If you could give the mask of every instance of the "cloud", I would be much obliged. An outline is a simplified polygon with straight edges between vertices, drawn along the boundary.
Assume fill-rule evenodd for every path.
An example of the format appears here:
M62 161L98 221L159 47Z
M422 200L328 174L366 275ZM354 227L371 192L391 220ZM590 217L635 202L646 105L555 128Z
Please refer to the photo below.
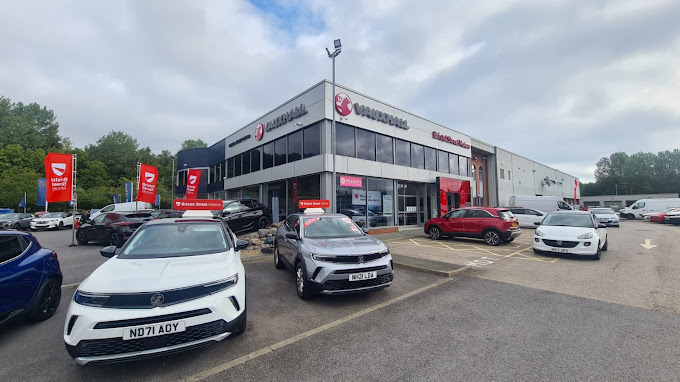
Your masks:
M337 59L337 82L452 128L590 181L596 160L615 152L659 151L676 148L680 116L680 22L680 4L673 1L487 1L473 2L434 1L417 3L393 1L370 2L355 0L336 2L311 0L247 1L133 1L99 2L76 0L55 2L47 1L8 2L0 15L0 92L16 101L36 102L55 110L61 125L60 133L82 147L112 130L123 130L154 150L177 150L182 140L199 137L212 144L322 79L331 77L331 66L324 49L341 37L344 51Z

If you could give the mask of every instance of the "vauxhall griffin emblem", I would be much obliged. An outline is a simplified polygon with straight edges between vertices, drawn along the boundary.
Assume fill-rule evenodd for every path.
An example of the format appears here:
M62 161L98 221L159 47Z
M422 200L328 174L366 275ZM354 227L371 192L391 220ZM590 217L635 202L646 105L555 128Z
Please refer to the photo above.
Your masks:
M150 297L150 303L153 307L157 307L162 305L164 301L164 297L162 294L158 293L155 294Z

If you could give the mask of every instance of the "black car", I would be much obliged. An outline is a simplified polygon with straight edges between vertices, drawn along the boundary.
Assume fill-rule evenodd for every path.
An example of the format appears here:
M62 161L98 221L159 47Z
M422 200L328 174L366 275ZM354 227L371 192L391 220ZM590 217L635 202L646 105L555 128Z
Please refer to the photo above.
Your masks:
M243 199L239 200L231 200L223 201L223 207L222 211L217 211L217 215L227 222L230 228L234 232L240 232L265 228L269 227L271 213L270 209L263 204L257 201L249 199Z
M183 214L186 211L178 210L166 209L162 209L160 210L156 210L150 211L150 213L154 219L175 218L181 218Z
M82 223L76 233L76 237L78 244L83 245L91 241L107 243L119 247L142 225L147 221L155 219L148 211L139 211L137 212L119 212L121 213L112 212L99 215L93 219Z
M29 213L9 213L0 215L0 228L13 229L29 229L34 216Z

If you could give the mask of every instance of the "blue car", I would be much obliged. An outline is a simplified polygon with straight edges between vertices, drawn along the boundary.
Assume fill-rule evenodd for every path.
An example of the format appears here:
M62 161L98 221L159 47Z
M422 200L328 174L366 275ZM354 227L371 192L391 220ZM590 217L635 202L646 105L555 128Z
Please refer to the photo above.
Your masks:
M56 253L50 249L43 248L32 234L18 231L0 231L0 325L13 317L22 314L30 321L38 322L50 318L56 311L60 303L61 293L62 275Z

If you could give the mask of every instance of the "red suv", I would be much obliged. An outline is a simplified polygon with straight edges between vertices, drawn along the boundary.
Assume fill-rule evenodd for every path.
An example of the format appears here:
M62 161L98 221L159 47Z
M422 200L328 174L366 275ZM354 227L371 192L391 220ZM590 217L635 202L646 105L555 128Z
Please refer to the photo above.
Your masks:
M463 237L482 238L489 245L497 246L503 241L510 242L521 234L521 230L517 219L508 208L504 208L471 207L453 210L441 217L429 219L425 224L424 229L425 233L431 238L437 240L445 236L452 238L456 236Z

